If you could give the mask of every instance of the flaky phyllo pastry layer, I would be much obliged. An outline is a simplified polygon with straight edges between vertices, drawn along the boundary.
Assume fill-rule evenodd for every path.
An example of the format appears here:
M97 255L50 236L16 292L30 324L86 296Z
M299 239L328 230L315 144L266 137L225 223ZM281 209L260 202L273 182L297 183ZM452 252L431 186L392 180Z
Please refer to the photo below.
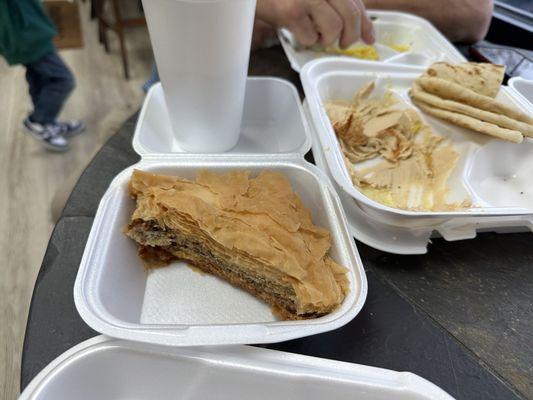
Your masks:
M346 269L335 263L328 255L332 240L328 231L313 224L310 214L283 174L265 170L253 179L248 171L234 171L221 175L205 170L199 172L195 181L177 177L158 175L134 170L129 186L130 195L136 199L137 206L126 229L126 234L138 243L140 255L148 268L165 265L175 260L185 260L196 267L220 277L262 299L272 306L275 313L285 319L313 318L329 313L341 304L347 292Z

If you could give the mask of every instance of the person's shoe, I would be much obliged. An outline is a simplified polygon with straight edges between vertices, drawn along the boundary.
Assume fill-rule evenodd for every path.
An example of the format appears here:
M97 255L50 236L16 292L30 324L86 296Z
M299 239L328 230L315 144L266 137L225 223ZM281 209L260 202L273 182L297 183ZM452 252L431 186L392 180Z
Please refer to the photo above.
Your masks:
M44 125L30 121L27 117L23 123L26 131L36 139L48 150L61 152L69 149L69 144L67 139L63 135L60 128L55 124Z
M85 125L81 121L74 120L62 122L56 121L54 125L58 126L62 135L67 138L70 138L79 134L85 131Z

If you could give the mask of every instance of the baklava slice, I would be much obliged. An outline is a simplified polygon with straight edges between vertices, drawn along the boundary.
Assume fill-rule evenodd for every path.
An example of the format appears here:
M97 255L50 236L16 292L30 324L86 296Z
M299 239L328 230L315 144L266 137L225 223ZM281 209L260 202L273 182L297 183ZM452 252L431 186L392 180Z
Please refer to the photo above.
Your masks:
M147 268L161 267L177 260L183 260L205 272L215 275L267 302L281 319L303 319L319 317L336 309L343 301L348 288L346 269L333 261L328 254L331 244L330 232L313 224L310 213L304 206L286 178L281 173L265 170L253 179L248 171L235 171L219 174L202 169L194 181L178 177L165 176L134 170L129 185L129 192L136 201L136 207L125 231L138 245L139 253Z

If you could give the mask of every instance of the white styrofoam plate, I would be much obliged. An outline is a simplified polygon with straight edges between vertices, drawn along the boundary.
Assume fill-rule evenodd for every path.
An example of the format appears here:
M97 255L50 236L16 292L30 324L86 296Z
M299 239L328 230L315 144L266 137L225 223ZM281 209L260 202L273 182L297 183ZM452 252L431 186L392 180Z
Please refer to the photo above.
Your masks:
M376 96L391 88L406 106L414 107L407 93L413 82L425 69L420 67L402 66L347 59L330 58L312 61L305 66L301 75L304 89L310 109L311 119L317 131L331 173L338 185L355 200L366 213L386 224L403 227L427 227L447 224L452 219L470 217L503 216L533 215L533 186L526 184L533 171L533 140L527 139L521 144L510 143L463 129L422 114L427 123L437 132L451 139L456 149L461 155L458 164L449 180L451 201L463 200L467 194L475 205L466 211L440 212L416 212L397 209L380 204L363 195L352 183L343 161L342 153L332 126L324 108L324 103L330 100L349 100L366 83L376 80ZM526 112L532 111L506 87L502 88L497 98Z
M261 400L279 399L310 400L328 399L343 400L353 399L366 400L454 400L451 396L432 383L412 373L395 371L245 346L198 348L171 348L130 342L99 336L81 343L61 355L41 371L30 383L21 395L19 400L41 400L146 399L231 400L238 399Z
M296 156L291 160L280 158L260 160L244 156L229 161L226 156L187 156L165 159L146 159L120 173L113 181L101 200L86 246L74 288L74 297L77 309L84 321L96 331L117 338L177 346L232 344L247 344L277 342L310 335L338 328L353 319L361 309L366 297L367 285L363 267L346 224L346 219L339 199L326 176L319 169ZM280 172L290 181L293 188L310 211L314 222L331 232L332 244L329 254L338 263L348 268L349 292L341 306L329 314L319 318L299 321L280 321L275 318L269 306L242 290L238 289L215 277L195 272L181 262L146 272L138 255L136 244L123 234L123 227L129 222L136 203L129 197L127 187L133 168L155 173L193 178L201 168L221 173L233 170L248 170L254 176L264 169Z
M303 117L299 96L293 84L283 79L268 77L252 77L247 79L241 135L236 147L224 154L230 155L239 154L264 154L297 153L305 155L311 146L309 138L306 132L306 121ZM169 154L184 153L173 133L163 91L162 85L158 83L151 88L145 99L133 137L133 149L142 156L149 154Z
M346 219L337 194L322 171L305 161L303 157L310 147L310 139L301 104L293 85L277 78L251 78L247 84L244 127L246 138L238 151L220 154L194 154L180 152L174 144L160 86L155 86L145 100L137 125L133 141L135 150L141 154L141 162L118 174L101 200L79 270L74 290L74 298L79 312L86 323L99 332L113 337L174 346L261 343L275 342L305 336L338 328L353 319L365 301L367 288L366 277L358 254L347 228ZM135 243L121 232L128 222L135 204L127 195L127 185L133 168L164 174L193 178L199 169L206 168L220 172L236 169L246 169L255 174L264 168L284 173L312 214L314 222L329 229L332 235L331 257L349 269L350 293L336 311L321 318L302 321L277 321L268 306L254 297L212 276L200 274L178 263L146 273L138 256Z
M376 33L376 42L375 47L380 57L381 62L419 66L427 66L436 61L444 61L459 62L466 61L459 51L428 21L412 14L390 11L367 10L368 14L372 19ZM281 29L278 35L279 39L294 71L300 72L305 64L315 59L325 57L329 55L299 47L293 35L287 29ZM410 50L400 53L388 46L392 45L408 45ZM340 58L352 58L345 56L336 56Z
M443 237L447 240L462 240L475 238L478 232L496 232L500 233L527 232L533 231L533 219L529 216L505 217L492 217L461 219L453 219L447 223L433 226L419 227L412 228L389 225L369 215L360 208L357 202L335 183L329 169L316 131L310 122L310 130L313 144L312 148L315 164L328 175L338 193L346 215L350 232L358 240L373 248L390 253L407 255L426 254L432 237L437 236ZM309 109L305 103L304 111L310 121Z
M514 77L508 80L508 86L511 88L520 96L526 101L530 103L533 109L533 80L530 80L519 77Z

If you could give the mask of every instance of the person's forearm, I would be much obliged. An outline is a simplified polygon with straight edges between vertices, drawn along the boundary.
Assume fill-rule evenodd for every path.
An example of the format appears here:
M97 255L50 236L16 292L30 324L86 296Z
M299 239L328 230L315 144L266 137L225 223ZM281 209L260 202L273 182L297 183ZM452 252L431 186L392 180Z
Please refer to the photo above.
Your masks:
M475 42L482 39L486 35L491 17L493 4L492 0L377 0L363 0L368 9L386 9L407 12L419 15L429 20L446 36L452 41L459 42Z

